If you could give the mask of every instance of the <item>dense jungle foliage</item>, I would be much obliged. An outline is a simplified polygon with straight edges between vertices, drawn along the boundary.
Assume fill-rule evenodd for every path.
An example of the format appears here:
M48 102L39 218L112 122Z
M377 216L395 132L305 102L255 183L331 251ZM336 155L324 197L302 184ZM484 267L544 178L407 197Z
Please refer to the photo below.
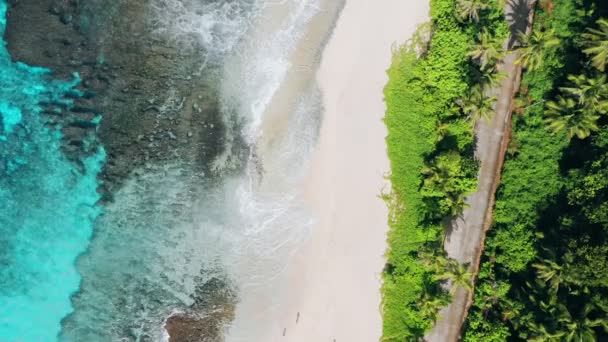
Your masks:
M493 226L488 235L480 273L475 288L474 301L463 336L463 341L608 341L608 116L608 86L605 67L608 60L608 20L608 4L602 1L568 0L543 0L538 3L530 49L542 58L526 66L513 124L513 135L496 201Z
M498 0L488 2L483 7L467 6L464 1L448 0L431 0L431 23L421 27L415 38L407 45L394 52L393 64L388 71L389 82L385 90L387 109L385 121L389 131L387 140L391 169L392 192L385 196L390 208L387 266L384 273L383 300L383 341L415 340L424 336L438 316L438 311L449 303L450 295L441 288L440 283L450 278L456 286L471 289L471 276L467 266L445 257L442 246L445 223L462 213L465 206L464 198L476 190L478 163L473 159L474 147L473 128L477 120L491 119L495 98L485 96L487 87L492 87L500 77L496 72L495 64L501 57L502 42L507 38L508 31L504 18L504 3Z

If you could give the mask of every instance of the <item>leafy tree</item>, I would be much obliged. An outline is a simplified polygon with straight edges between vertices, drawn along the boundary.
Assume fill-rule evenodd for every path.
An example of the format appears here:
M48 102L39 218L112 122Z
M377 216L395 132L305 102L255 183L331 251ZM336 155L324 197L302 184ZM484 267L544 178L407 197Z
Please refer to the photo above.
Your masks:
M546 104L546 110L547 120L550 128L555 132L565 131L569 139L576 136L580 139L584 139L589 136L591 132L600 130L597 123L599 116L593 112L583 109L573 98L559 97L557 101L548 101Z
M520 56L516 63L521 64L530 71L535 70L542 66L547 55L557 48L560 44L560 41L555 34L554 31L545 31L535 30L529 36L520 31L519 36L522 46L518 49Z
M608 63L608 20L602 18L596 22L600 29L589 28L586 33L581 34L585 40L584 45L587 47L582 51L591 57L592 65L602 72L605 71L606 64Z
M495 113L493 108L496 98L494 97L487 97L483 92L482 88L478 85L472 87L467 93L465 98L463 98L457 101L473 124L483 118L489 122Z
M471 50L468 55L479 62L481 69L485 69L487 66L491 66L501 59L503 54L502 43L501 39L496 37L484 28L478 35L476 43L471 48Z
M595 159L587 162L583 173L574 178L568 189L568 203L584 214L585 217L590 223L602 225L607 232L608 230L608 201L605 200L608 198L608 131L602 129L598 134L594 135L592 142L593 149L601 152ZM588 256L595 253L591 253L588 246L582 255ZM608 283L608 272L606 274L606 283ZM582 246L576 249L582 252ZM606 257L601 259L606 260Z
M457 0L456 5L456 12L458 17L462 20L467 20L471 21L479 22L480 16L480 12L490 7L486 0Z

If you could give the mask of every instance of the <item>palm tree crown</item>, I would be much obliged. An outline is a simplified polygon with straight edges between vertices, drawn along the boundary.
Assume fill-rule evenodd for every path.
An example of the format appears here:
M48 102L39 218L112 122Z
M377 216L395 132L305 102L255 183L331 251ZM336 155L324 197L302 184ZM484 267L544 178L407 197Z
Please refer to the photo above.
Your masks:
M580 139L584 139L590 135L592 131L598 131L599 129L597 122L599 118L595 113L584 109L572 98L559 97L557 101L547 101L546 106L547 121L549 124L549 128L556 132L564 131L565 130L569 139L576 136Z
M499 86L504 79L506 79L507 75L506 73L501 71L497 71L496 68L488 68L482 69L477 71L474 76L475 77L475 81L479 83L482 87L482 89L491 89Z
M476 60L478 60L482 69L485 69L488 65L492 65L502 58L503 53L500 39L496 38L489 32L484 28L483 31L478 34L477 42L472 46L471 50L468 55Z
M541 263L536 263L532 265L535 269L540 279L548 284L551 289L555 292L557 292L563 279L562 278L562 267L557 264L551 260L546 259Z
M445 280L450 279L453 283L450 292L453 296L458 288L462 288L468 291L472 291L473 288L472 281L473 274L468 270L468 266L460 263L453 259L449 259L443 270L439 273L434 276L434 279L439 280Z
M488 122L493 117L494 113L493 107L496 100L496 97L489 97L485 96L480 86L475 86L470 89L465 98L459 100L458 103L474 125L480 118L486 119Z
M439 314L440 309L448 305L450 301L443 295L435 296L425 293L417 304L418 308L423 316L428 318L434 322L439 318Z
M529 37L521 32L519 34L522 45L523 46L519 48L520 56L516 63L522 65L529 70L534 70L542 65L548 52L558 47L560 42L553 31L538 31L534 31Z
M583 308L578 316L573 318L571 314L564 308L558 320L566 329L565 340L569 342L590 342L597 341L595 328L601 327L608 331L608 320L604 318L592 319L588 317L595 308L592 304L586 304Z
M565 332L560 331L556 332L552 332L548 331L544 325L532 322L528 326L531 332L530 336L528 338L528 342L552 342L559 341L561 337L565 336Z
M488 9L489 5L486 0L457 0L456 8L458 17L464 20L472 20L478 22L480 18L480 12L485 9Z
M608 113L608 84L606 81L606 75L602 75L594 78L589 78L585 75L574 76L569 74L568 79L572 84L572 87L563 87L559 89L567 95L575 98L581 106L585 108L586 110L603 114Z
M584 45L587 47L582 51L586 54L592 56L592 65L603 72L608 62L608 20L604 19L599 19L597 22L599 29L588 29L588 32L582 35L585 40Z

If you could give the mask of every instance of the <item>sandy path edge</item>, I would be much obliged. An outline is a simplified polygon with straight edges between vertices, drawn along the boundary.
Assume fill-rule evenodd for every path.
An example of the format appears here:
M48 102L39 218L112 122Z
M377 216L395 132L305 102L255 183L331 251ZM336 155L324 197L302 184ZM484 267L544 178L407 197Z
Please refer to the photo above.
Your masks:
M381 274L385 261L388 210L379 195L387 185L384 176L389 170L385 141L387 132L382 120L386 109L383 99L383 90L388 80L386 72L391 62L391 47L410 38L418 25L428 20L428 1L378 0L348 0L324 51L317 78L323 94L324 112L319 143L313 155L310 173L302 189L303 196L310 204L317 220L310 238L289 264L290 281L288 302L280 310L281 330L274 333L271 341L335 342L363 342L378 341L382 331L380 304Z

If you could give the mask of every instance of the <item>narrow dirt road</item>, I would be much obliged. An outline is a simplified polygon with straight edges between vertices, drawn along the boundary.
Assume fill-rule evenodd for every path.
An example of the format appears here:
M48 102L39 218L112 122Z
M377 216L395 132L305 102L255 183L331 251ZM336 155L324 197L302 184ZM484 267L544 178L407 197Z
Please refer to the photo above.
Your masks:
M468 207L460 218L453 221L447 234L444 247L449 257L455 259L461 263L470 263L470 272L477 273L485 239L485 234L490 225L495 193L500 180L500 175L508 141L513 98L519 88L521 77L521 66L514 63L519 57L519 53L511 53L505 57L499 67L507 76L502 82L500 86L492 90L489 95L493 95L497 97L495 108L496 113L489 123L481 119L476 127L477 144L476 149L476 158L481 162L478 179L478 190L467 198ZM472 294L460 287L456 292L451 304L440 312L440 318L431 332L425 337L428 342L438 342L459 341L462 326L472 299ZM511 35L505 43L505 48L513 48L517 42L517 32L523 32L530 33L534 7L536 0L512 0L507 3L506 14L506 19L509 24Z

